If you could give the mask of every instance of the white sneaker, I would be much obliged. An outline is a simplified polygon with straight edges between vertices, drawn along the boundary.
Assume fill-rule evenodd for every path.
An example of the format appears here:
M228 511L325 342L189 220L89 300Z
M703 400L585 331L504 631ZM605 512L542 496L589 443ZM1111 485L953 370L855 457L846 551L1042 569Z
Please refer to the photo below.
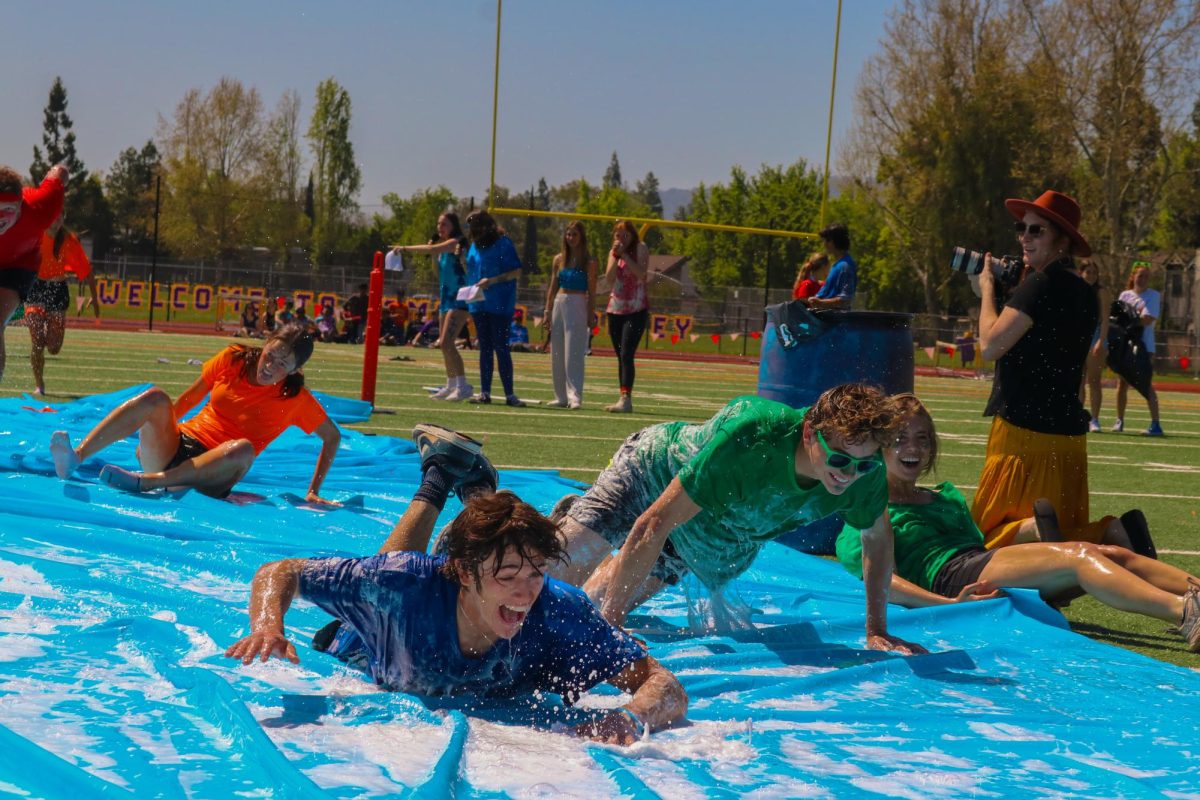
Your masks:
M445 400L454 389L454 387L450 385L445 385L430 395L431 399Z
M1098 433L1102 431L1101 425L1098 419L1094 418L1090 420L1088 429L1090 433Z
M582 402L579 400L573 400L568 403L567 408L571 410L578 410L582 408Z
M462 384L452 389L450 393L446 395L445 400L452 402L458 402L470 399L473 395L473 387L469 384Z
M1123 432L1124 428L1123 419L1118 418L1113 425L1110 430L1113 432Z
M568 404L566 401L555 399L555 400L546 402L544 407L551 408L556 408L560 409L564 408L568 408Z

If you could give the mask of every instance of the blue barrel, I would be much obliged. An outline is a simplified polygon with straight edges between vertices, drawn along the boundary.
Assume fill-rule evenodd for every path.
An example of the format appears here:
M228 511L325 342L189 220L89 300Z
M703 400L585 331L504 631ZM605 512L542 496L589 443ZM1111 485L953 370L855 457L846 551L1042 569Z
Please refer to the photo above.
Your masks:
M811 405L825 390L844 383L863 382L877 385L889 394L914 391L914 360L911 315L885 312L835 311L810 311L798 302L767 307L768 322L763 336L758 387L758 395L798 408ZM833 553L836 539L844 524L839 515L800 528L778 538L780 543L804 552L829 555Z

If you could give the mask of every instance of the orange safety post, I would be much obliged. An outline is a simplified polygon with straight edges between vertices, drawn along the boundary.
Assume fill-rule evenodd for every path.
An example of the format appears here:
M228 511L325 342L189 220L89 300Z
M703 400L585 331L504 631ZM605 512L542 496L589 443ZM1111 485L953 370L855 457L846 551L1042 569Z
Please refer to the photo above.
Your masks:
M369 402L374 406L381 326L384 276L383 270L384 256L382 252L376 250L369 282L369 294L366 327L364 338L364 360L361 393L361 399Z

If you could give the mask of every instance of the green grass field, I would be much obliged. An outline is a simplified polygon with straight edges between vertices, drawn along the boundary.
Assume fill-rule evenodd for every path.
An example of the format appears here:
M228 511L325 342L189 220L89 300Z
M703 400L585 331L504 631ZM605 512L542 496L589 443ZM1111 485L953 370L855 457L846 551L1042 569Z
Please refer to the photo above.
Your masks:
M405 347L381 349L375 415L356 429L406 438L416 422L431 421L458 429L486 441L488 454L498 468L555 470L586 483L599 474L624 436L648 424L669 420L703 421L734 395L755 392L758 366L651 360L639 361L634 415L612 415L602 409L616 398L616 363L611 357L588 358L585 408L579 411L452 404L429 399L423 387L439 385L444 374L438 352ZM1166 439L1151 440L1133 433L1093 435L1089 441L1093 517L1139 507L1146 511L1162 558L1195 574L1200 573L1200 543L1196 540L1197 502L1200 498L1200 394L1164 393L1160 396ZM47 400L54 402L151 381L175 396L196 378L199 367L186 365L188 359L207 359L226 342L215 337L71 329L62 354L46 359ZM935 479L953 481L970 497L981 469L989 421L980 415L991 383L974 379L917 379L917 390L933 411L942 439L942 457ZM1200 656L1187 653L1160 621L1112 610L1089 598L1075 601L1066 613L1076 631L1183 666L1200 667ZM310 387L333 394L359 397L363 347L321 344L305 372ZM13 326L7 331L8 361L0 396L16 396L32 388L26 331ZM544 355L515 354L518 393L525 399L552 400L549 360ZM1149 421L1143 401L1134 396L1126 422L1128 431L1142 431ZM475 353L467 351L468 376L477 375ZM1105 423L1113 421L1112 397L1106 397Z

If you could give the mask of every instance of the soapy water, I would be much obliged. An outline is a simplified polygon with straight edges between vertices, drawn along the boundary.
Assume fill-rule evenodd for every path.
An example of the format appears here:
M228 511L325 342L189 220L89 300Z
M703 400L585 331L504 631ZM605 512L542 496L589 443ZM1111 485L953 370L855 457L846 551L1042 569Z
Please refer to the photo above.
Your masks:
M0 478L0 748L0 793L41 797L379 797L398 794L539 797L744 797L1193 796L1200 781L1187 709L1200 700L1200 676L1079 637L1030 593L962 607L890 611L890 629L906 639L956 648L905 659L864 650L862 587L836 564L772 545L727 595L752 624L720 633L691 630L700 596L690 583L653 599L630 620L657 659L678 674L692 701L687 722L622 749L568 736L569 727L628 699L601 685L570 710L553 696L509 701L434 701L380 691L362 676L306 646L327 616L299 601L287 619L302 662L237 665L222 651L245 632L249 580L260 563L284 557L373 553L417 486L417 458L409 442L348 432L326 486L331 497L363 499L348 509L318 513L285 497L305 481L320 444L292 431L266 451L238 490L263 498L240 506L189 493L177 497L124 495L97 484L88 469L72 484L23 466L39 464L50 431L68 421L82 429L122 399L116 395L82 400L55 414L33 414L0 400L0 464L16 465ZM501 481L544 510L578 485L548 473L502 473ZM118 463L133 464L132 443L121 443L105 454ZM452 499L439 524L458 510ZM280 482L277 468L299 477Z

